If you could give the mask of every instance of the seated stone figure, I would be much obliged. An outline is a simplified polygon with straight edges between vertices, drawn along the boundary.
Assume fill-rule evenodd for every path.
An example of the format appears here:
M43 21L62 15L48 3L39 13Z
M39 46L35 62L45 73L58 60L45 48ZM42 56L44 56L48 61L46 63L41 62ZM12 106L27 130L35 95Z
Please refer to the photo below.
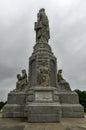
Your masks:
M22 91L23 88L26 84L27 86L27 76L25 68L23 71L22 69L22 75L18 74L17 75L18 82L17 80L16 84L16 90Z
M59 84L59 85L64 86L64 89L69 90L71 91L69 83L62 77L62 70L58 70L57 79L57 80Z

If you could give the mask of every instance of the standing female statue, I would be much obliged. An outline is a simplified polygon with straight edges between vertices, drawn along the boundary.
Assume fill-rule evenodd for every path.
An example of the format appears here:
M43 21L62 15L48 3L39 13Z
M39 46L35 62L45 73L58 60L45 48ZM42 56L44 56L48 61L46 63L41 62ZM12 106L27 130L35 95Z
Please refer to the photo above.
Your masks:
M49 25L48 18L45 12L45 9L41 8L43 9L40 9L38 14L37 15L37 22L35 22L35 26L36 36L36 43L48 43L49 37L50 39Z

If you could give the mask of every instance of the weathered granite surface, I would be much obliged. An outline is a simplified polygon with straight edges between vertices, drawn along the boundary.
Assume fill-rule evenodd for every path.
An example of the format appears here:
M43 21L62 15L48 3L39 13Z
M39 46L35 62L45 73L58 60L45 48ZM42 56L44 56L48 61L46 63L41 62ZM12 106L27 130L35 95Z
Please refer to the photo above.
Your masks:
M10 117L18 117L27 118L28 122L60 122L61 118L64 117L70 117L74 118L76 117L80 118L84 117L84 110L82 106L79 103L78 95L74 92L73 93L68 82L63 78L62 74L62 70L58 70L58 73L57 70L57 60L53 53L51 48L49 44L48 43L50 37L49 22L46 14L44 9L40 9L37 16L38 18L36 24L35 22L36 39L36 43L34 47L33 48L33 52L30 58L29 59L28 74L27 76L26 69L22 70L22 75L20 74L17 75L16 89L15 89L8 94L7 104L5 105L3 109L4 111L2 116L5 118Z

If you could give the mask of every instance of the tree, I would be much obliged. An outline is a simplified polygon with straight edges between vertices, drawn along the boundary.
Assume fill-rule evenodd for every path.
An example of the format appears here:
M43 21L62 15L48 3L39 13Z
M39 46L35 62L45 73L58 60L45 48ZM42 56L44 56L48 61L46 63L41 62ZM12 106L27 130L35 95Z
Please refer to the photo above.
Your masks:
M5 102L1 101L0 104L0 111L3 107L7 102Z

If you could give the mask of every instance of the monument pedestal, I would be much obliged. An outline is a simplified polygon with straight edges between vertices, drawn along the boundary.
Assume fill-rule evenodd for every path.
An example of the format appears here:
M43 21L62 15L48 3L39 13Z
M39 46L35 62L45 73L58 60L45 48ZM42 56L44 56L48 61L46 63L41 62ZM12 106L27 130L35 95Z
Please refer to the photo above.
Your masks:
M24 92L10 92L8 95L7 104L4 106L3 111L3 115L2 116L6 118L7 117L24 117L24 109L26 102L26 98L27 94Z
M28 93L27 100L25 108L25 116L27 116L28 120L28 122L59 122L61 117L61 109L59 101L59 97L57 95L57 98L54 96L57 89L55 87L47 86L48 87L40 86L35 86L35 88L34 86L32 90L32 87L30 91L31 91L35 92L33 94L33 101L31 102L30 103L31 99L29 97L30 93L29 95Z
M58 94L61 106L62 115L60 116L65 117L73 117L80 118L84 117L84 111L83 106L79 104L79 99L77 93L71 91L69 92L65 91L63 92L59 92Z
M26 105L27 114L28 122L60 122L61 114L61 108L59 103L38 103L34 102L32 103L28 103L27 107Z
M62 113L62 117L71 118L84 118L84 114L83 107L79 104L62 104L61 107Z

